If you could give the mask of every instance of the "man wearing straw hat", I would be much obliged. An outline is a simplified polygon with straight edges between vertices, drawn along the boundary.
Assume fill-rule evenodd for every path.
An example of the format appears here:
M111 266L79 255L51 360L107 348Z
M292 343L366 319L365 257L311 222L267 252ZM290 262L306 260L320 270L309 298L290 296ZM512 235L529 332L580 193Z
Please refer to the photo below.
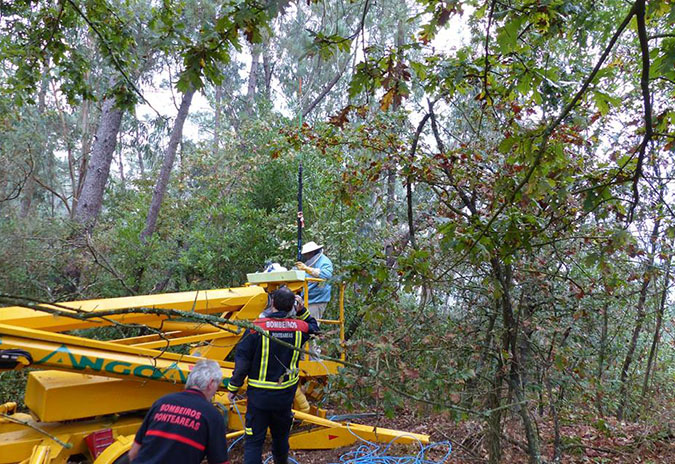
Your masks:
M324 282L308 282L308 309L311 316L317 320L321 319L331 298L331 286L329 280L332 276L333 272L333 265L331 261L323 252L323 246L311 241L303 245L301 252L303 260L296 263L297 268L304 271L310 276L327 280ZM316 341L312 340L310 350L313 354L309 359L315 361L320 359L319 357L321 350Z
M296 267L313 277L324 279L327 282L310 282L308 285L308 308L311 315L317 320L322 318L328 303L331 298L331 286L328 280L332 277L333 271L333 265L331 261L323 252L323 246L311 241L303 245L301 252L303 260L296 263Z

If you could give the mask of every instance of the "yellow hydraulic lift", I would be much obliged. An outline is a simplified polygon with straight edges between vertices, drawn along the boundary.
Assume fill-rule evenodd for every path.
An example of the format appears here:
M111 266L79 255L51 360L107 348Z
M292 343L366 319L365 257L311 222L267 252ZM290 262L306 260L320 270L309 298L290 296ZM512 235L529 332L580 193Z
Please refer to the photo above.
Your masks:
M128 450L148 408L162 395L182 389L190 369L199 359L206 358L218 361L223 371L223 392L216 395L215 401L227 414L230 439L242 434L245 401L238 402L236 410L228 403L225 390L234 366L226 360L241 336L247 321L255 320L268 304L268 292L284 284L295 291L307 290L307 279L298 275L266 273L243 287L223 289L70 302L41 306L40 310L21 307L0 308L0 364L14 368L30 367L24 402L30 413L17 412L16 402L0 403L0 463L53 464L65 463L74 455L87 456L94 464L113 464L120 461ZM308 410L294 412L299 425L289 439L293 449L327 449L348 445L361 438L368 441L409 443L414 442L428 443L429 436L328 420L324 411L311 405ZM319 391L329 375L337 373L339 364L334 361L300 361L302 382L308 391ZM103 341L80 336L79 330L112 326L125 330L129 327L147 327L151 334ZM344 288L340 287L339 299L340 315L339 320L322 320L323 324L339 325L342 342L344 338ZM11 362L3 362L3 353Z

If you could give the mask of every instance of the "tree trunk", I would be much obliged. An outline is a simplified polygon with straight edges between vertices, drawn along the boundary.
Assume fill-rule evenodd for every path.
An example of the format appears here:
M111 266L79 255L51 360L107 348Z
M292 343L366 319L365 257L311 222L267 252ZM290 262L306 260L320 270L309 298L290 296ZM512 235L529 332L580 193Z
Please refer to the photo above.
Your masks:
M254 113L258 76L259 72L261 51L260 46L253 44L251 46L251 58L252 58L248 83L247 94L246 98L247 104L246 112L249 116Z
M269 40L266 40L263 45L263 51L262 55L263 59L264 81L264 85L265 97L270 100L271 97L271 83L273 74L274 64L271 58L269 48Z
M104 192L108 179L123 113L122 109L116 107L114 97L109 97L104 100L98 129L92 150L90 163L84 180L81 194L78 200L74 215L74 220L83 226L87 232L91 231L101 211Z
M188 115L192 99L195 92L194 90L190 90L184 94L171 134L170 139L157 182L153 191L153 195L148 213L144 230L140 233L140 239L145 244L155 231L158 216L163 198L166 192L171 172L175 159L177 148L182 138L182 134L184 123Z
M509 386L513 392L517 403L516 409L521 418L527 439L529 460L531 464L541 464L541 453L538 432L530 416L526 405L525 390L523 384L523 371L524 367L521 363L520 354L518 347L518 322L514 316L511 293L512 285L512 274L511 267L502 263L496 258L492 258L491 263L496 282L501 291L500 299L504 329L504 333L502 341L502 349L510 354L510 372L508 378Z
M145 172L143 156L143 152L141 148L137 146L136 150L137 154L137 160L139 164L140 173L142 179L145 179ZM140 126L137 120L136 125L136 140L140 140L140 133L139 128Z
M560 393L557 399L554 399L554 394L550 380L547 376L545 383L551 403L551 412L553 417L554 433L554 444L553 463L560 463L562 460L563 452L562 437L560 431L560 424L557 405L562 403L563 397L563 391L560 387Z
M503 383L503 370L500 362L496 370L495 383L488 393L487 402L487 408L490 411L486 421L487 431L486 436L487 442L488 460L489 464L499 464L501 461L501 439L502 431L501 422L502 410L498 409L501 405L501 386Z
M53 154L50 153L48 157L47 166L47 178L50 185L54 185L54 181L56 180L56 175L55 171L54 158ZM50 208L50 217L53 218L55 217L55 206L56 196L53 191L50 191L50 200L49 204Z
M636 349L638 340L641 333L643 324L645 317L645 304L647 292L651 279L647 271L643 279L638 303L636 320L629 346L621 369L619 398L620 402L616 417L620 420L623 420L629 396L628 385L628 373L631 366Z
M19 213L20 217L25 218L28 216L31 209L33 197L35 193L35 187L36 183L33 177L33 173L27 177L27 178L24 186L20 203L20 211Z
M531 349L531 344L534 324L530 324L535 309L535 303L528 298L533 295L535 290L532 286L527 286L523 289L524 295L524 303L521 310L522 320L517 325L518 331L522 327L523 336L519 337L518 341L519 349L519 354L512 366L512 380L514 383L514 390L518 403L517 407L521 416L526 433L528 445L528 452L530 455L530 463L541 463L541 451L539 434L527 406L526 398L529 381L526 368Z
M600 344L599 351L598 367L596 377L597 386L596 387L596 407L599 415L603 418L604 412L601 389L603 385L604 365L606 355L608 334L608 308L609 304L606 300L602 310L602 323Z
M86 100L82 102L81 113L82 135L80 161L77 174L77 184L73 191L72 206L71 211L75 212L81 193L86 175L91 148L91 139L89 117L90 102Z
M489 412L486 422L487 431L486 436L488 456L488 460L489 464L499 464L501 460L501 446L502 428L501 423L502 413L501 404L502 394L501 390L504 383L504 372L502 360L498 358L496 362L494 381L487 394L487 401L486 405ZM494 333L495 323L497 319L501 305L495 302L494 310L489 316L489 320L486 333L486 338L484 347L480 362L480 366L489 363L489 356L491 349L498 352L501 348L493 346ZM481 377L481 369L477 368L477 376L471 380L477 382L480 375Z
M656 249L656 241L658 234L661 219L657 219L654 224L654 228L651 237L652 249L645 270L642 281L637 308L637 313L635 325L626 355L622 366L620 378L619 405L617 413L617 419L623 420L629 396L628 381L628 373L631 366L643 325L646 313L645 307L648 289L652 278L654 260L654 256Z
M385 209L387 230L391 233L394 228L394 223L395 213L394 215L395 198L396 168L394 166L387 168L386 187L386 198ZM386 240L385 251L385 255L387 266L390 267L393 265L393 244L392 239L388 237ZM393 158L389 161L394 163Z
M121 147L118 147L118 160L120 176L120 180L122 189L124 192L126 189L126 184L123 161L123 153Z
M512 365L512 370L510 378L512 388L518 405L516 406L518 413L521 418L527 439L529 460L529 464L540 464L542 461L540 441L536 425L531 418L527 405L524 389L520 382L519 374L521 373L522 369L515 361Z
M669 286L672 257L670 257L667 264L661 296L659 309L657 315L656 325L648 358L647 366L645 372L642 390L642 400L644 403L649 386L649 381L653 365L655 361L658 346L660 338L663 317L667 300Z
M213 150L214 154L217 154L219 151L220 139L220 135L222 131L222 109L223 89L222 84L216 84L215 91L214 127Z

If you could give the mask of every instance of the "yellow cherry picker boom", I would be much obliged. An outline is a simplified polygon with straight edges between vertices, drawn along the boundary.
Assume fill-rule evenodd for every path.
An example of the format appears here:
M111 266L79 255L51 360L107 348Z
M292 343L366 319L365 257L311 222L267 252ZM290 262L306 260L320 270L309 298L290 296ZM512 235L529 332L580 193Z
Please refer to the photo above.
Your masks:
M122 463L147 410L162 395L182 389L192 366L202 358L219 361L224 377L221 389L214 400L227 419L230 439L243 434L242 418L245 411L245 400L238 401L236 407L227 402L226 389L234 364L227 360L250 321L255 320L268 304L268 292L282 285L307 295L307 283L312 280L299 270L250 274L247 285L234 288L33 305L0 308L0 370L29 369L22 409L13 401L0 397L0 463L39 464L77 462L100 464ZM337 373L340 362L302 360L299 367L303 387L299 388L294 409L296 424L289 440L293 449L331 449L349 445L360 439L373 442L428 443L429 436L327 419L326 411L308 403L319 398L326 386L328 376ZM321 320L322 324L337 324L344 340L344 289L341 285L339 299L340 317L336 320ZM105 340L96 340L86 336L101 328L108 334ZM130 337L122 335L141 326L144 334ZM120 333L118 339L109 333Z

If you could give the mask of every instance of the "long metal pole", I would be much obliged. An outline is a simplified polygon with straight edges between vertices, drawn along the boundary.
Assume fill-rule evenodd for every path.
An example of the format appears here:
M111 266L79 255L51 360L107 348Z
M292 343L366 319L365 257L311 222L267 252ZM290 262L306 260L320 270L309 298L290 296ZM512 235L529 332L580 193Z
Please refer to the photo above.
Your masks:
M300 159L298 171L298 206L297 229L297 260L300 261L302 260L302 240L303 218L302 213L303 209L302 204L303 179L302 172L303 172L302 159Z
M302 262L302 230L304 226L303 209L302 203L303 183L302 145L300 149L298 172L298 203L297 226L297 260ZM302 80L300 77L299 84L298 108L299 128L299 137L302 137L302 106L301 102Z

